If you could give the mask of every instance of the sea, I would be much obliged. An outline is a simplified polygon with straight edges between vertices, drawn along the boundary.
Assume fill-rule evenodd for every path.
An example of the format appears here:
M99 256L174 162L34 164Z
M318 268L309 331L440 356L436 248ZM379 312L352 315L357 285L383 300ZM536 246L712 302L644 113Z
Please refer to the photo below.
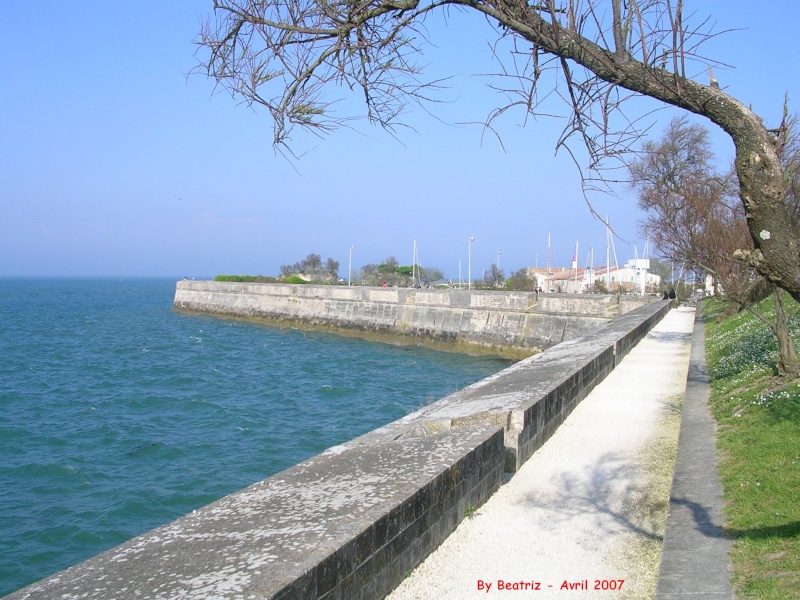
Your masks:
M325 333L262 326L243 321L180 313L172 309L175 279L0 279L0 597L92 556L336 445L394 420L508 366L505 360L431 351L415 345L395 346Z

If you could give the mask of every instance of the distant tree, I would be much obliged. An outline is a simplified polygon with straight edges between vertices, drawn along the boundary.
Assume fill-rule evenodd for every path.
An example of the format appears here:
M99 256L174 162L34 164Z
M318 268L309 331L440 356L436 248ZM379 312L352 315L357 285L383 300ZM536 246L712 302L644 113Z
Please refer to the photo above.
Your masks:
M430 284L444 279L444 274L442 270L435 267L419 267L419 277L420 281L424 284Z
M379 273L378 269L378 265L374 264L366 264L362 266L360 270L363 275L376 275Z
M389 256L384 262L378 265L378 271L381 273L394 273L394 272L398 265L397 259L393 256Z
M364 286L376 284L378 273L376 264L364 264L353 274L353 284Z
M324 265L320 254L310 253L306 258L291 265L282 265L280 268L281 274L284 279L293 276L298 276L307 281L311 281L327 283L338 278L338 273L339 263L331 258L328 258Z
M672 270L671 265L656 259L650 259L649 270L652 273L660 277L662 285L671 282L672 274Z
M789 333L779 289L765 279L745 257L754 247L748 229L742 204L736 200L731 175L721 175L716 172L706 129L698 124L690 124L685 116L672 119L660 141L649 141L644 144L641 157L629 165L632 184L637 193L639 204L646 216L642 224L645 233L668 259L693 266L695 270L711 274L723 291L722 297L735 312L747 308L770 327L778 340L780 357L778 368L785 375L795 377L800 374L800 362ZM776 319L772 321L755 311L753 305L774 291L776 295Z
M692 124L683 116L672 119L660 140L645 142L640 158L629 165L632 186L637 192L639 206L646 214L641 226L647 238L653 241L663 256L673 262L690 265L694 270L711 274L725 290L725 298L739 310L763 298L762 278L743 261L734 259L735 249L753 249L741 205L732 194L734 186L729 175L717 174L707 130L699 124Z
M493 263L490 267L484 271L483 282L485 286L497 288L502 287L505 280L505 276L503 270L498 268L497 264Z
M302 267L300 272L309 273L314 273L319 271L322 267L322 260L321 255L317 254L311 253L301 263Z
M340 265L339 262L331 258L328 258L325 264L326 271L330 274L333 279L338 279L338 270Z
M418 283L426 285L443 278L442 271L434 267L423 268L418 265L414 266L398 265L395 257L389 256L385 262L378 265L368 264L361 267L359 281L360 285L375 285L380 286L384 284L391 286L404 287L411 287Z
M509 290L522 291L534 291L537 287L537 282L536 278L529 275L527 269L523 268L513 272L509 278L505 281L505 288Z
M797 114L789 115L788 107L785 103L784 110L784 118L778 133L778 146L785 177L786 193L786 204L788 209L790 222L795 233L800 229L800 118Z

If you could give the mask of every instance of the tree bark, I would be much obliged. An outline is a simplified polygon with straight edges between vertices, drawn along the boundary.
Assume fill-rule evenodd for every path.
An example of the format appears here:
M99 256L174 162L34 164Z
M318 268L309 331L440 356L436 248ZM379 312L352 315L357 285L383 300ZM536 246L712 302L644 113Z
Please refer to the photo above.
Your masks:
M790 378L796 378L800 372L800 363L790 336L788 325L781 296L783 291L777 286L775 286L775 300L776 314L775 333L778 341L779 355L778 370L781 375Z

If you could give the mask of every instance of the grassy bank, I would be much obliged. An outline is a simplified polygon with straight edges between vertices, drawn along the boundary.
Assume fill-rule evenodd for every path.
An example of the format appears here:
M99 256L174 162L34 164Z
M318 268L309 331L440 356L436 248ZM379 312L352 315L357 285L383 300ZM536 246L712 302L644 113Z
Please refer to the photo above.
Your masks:
M707 362L712 383L712 409L718 424L718 445L726 508L726 532L733 540L732 558L737 596L743 597L779 599L800 598L800 457L800 383L789 384L776 376L777 346L773 335L766 326L748 312L717 322L723 307L710 301L705 308ZM793 339L800 347L800 306L787 303ZM774 301L768 298L758 309L774 316Z

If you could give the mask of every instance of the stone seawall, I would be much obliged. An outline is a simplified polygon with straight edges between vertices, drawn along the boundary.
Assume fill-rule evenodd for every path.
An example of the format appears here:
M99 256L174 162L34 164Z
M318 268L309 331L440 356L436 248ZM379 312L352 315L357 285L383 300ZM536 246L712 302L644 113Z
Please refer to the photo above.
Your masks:
M652 300L632 297L620 299L613 295L538 294L523 292L446 290L216 282L183 280L177 283L174 306L178 310L230 316L280 325L305 326L378 338L404 339L437 348L511 355L528 355L595 330L618 316Z
M660 301L639 307L584 337L564 342L405 417L323 453L109 551L12 594L12 599L33 598L237 598L350 600L382 598L451 533L470 510L481 505L502 483L504 471L515 471L553 433L575 407L593 389L669 310L670 302Z

